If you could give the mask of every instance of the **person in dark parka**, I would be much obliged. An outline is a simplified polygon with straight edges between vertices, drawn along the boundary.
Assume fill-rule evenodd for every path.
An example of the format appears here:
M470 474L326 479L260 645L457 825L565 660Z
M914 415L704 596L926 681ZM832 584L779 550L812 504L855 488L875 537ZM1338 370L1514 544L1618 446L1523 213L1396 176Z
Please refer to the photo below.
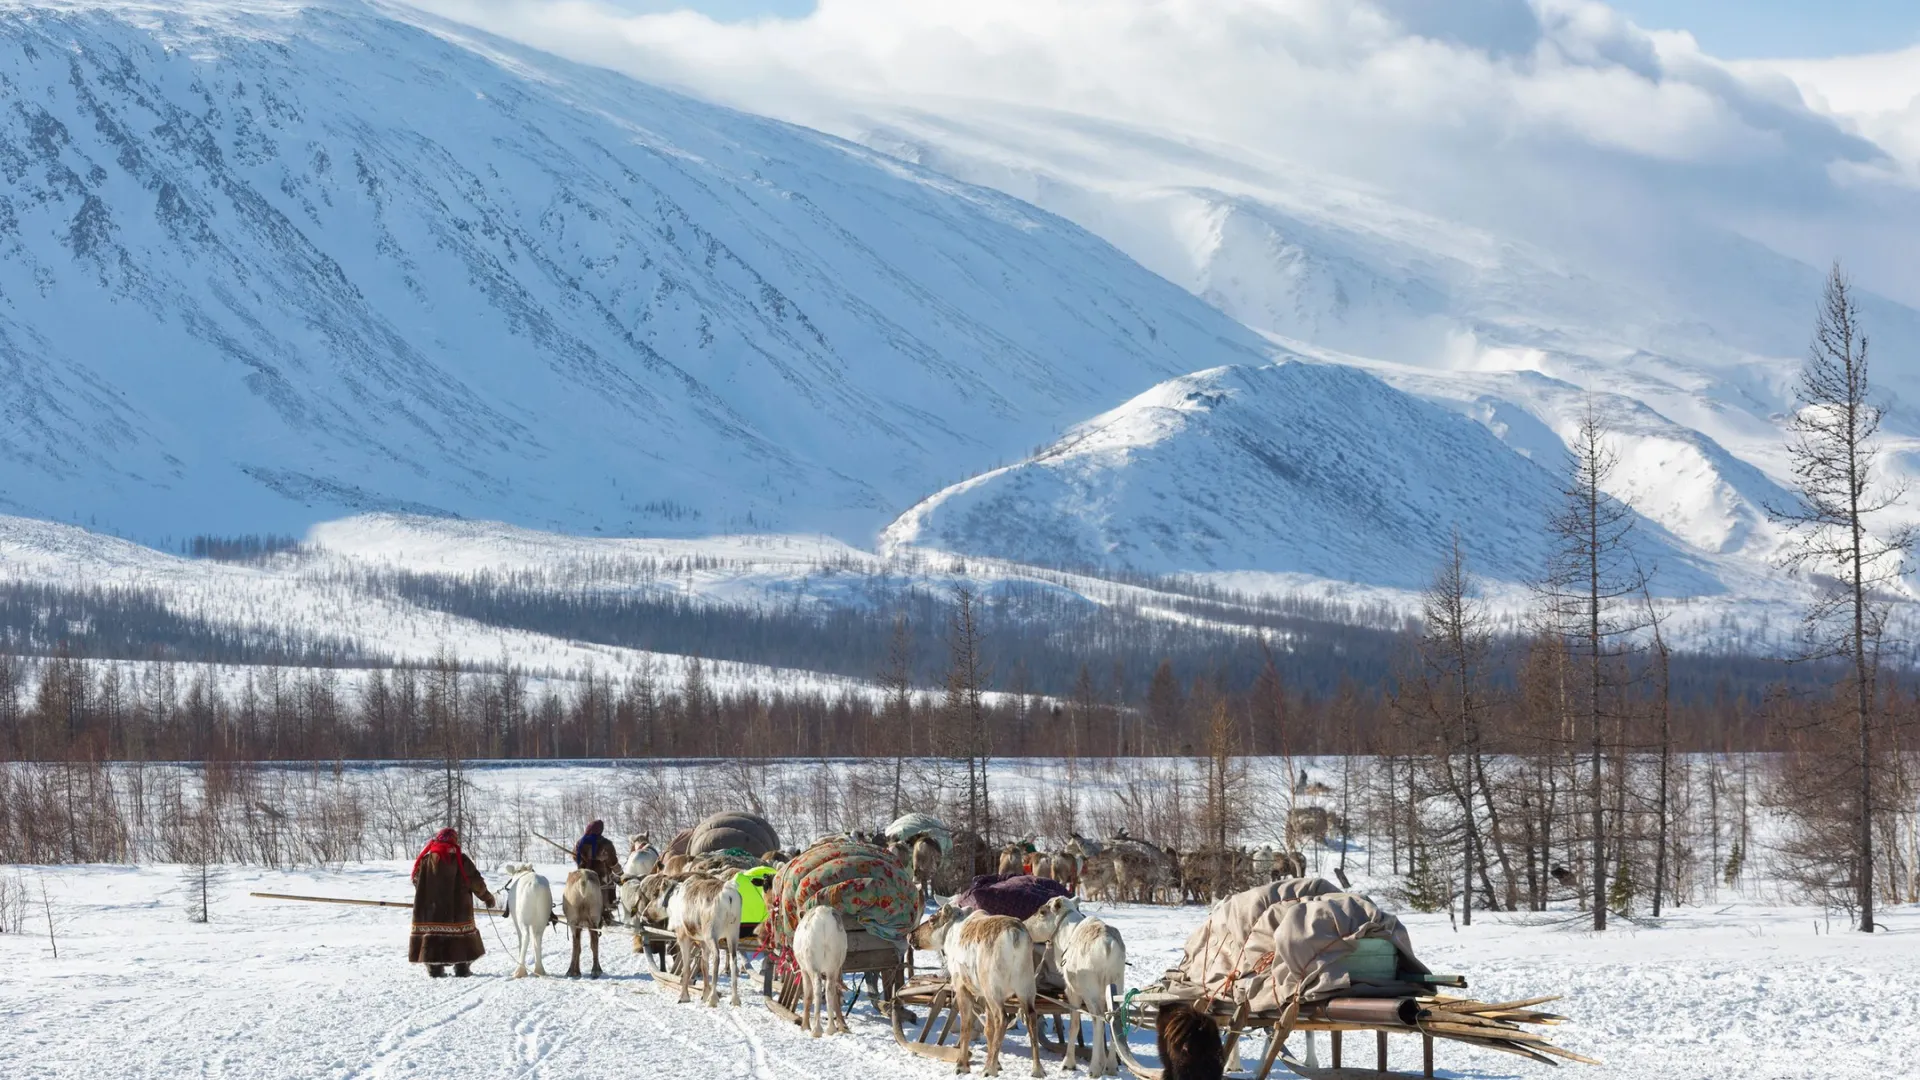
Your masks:
M484 945L475 923L473 901L477 896L487 908L495 901L473 862L461 850L455 829L445 827L417 855L412 874L415 892L409 948L409 962L425 964L430 977L442 977L450 964L456 977L469 977L471 963L484 955Z
M589 823L574 850L576 868L596 871L601 883L604 896L603 910L603 925L611 925L616 906L615 895L622 873L618 851L613 842L604 836L604 821L597 819Z

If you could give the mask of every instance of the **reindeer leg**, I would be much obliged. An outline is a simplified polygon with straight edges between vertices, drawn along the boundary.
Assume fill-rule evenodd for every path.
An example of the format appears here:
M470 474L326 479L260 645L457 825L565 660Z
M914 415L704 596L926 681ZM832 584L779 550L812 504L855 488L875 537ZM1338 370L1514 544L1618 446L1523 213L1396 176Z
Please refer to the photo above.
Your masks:
M1038 1025L1039 1015L1036 1001L1030 999L1024 1006L1028 1031L1032 1065L1030 1076L1038 1078L1044 1076L1040 1055L1040 1040L1038 1034ZM1065 1041L1068 1059L1072 1060L1075 1055L1075 1045L1079 1032L1076 1011L1072 1029L1066 1034Z
M959 1055L956 1073L961 1074L971 1073L970 1058L973 1016L971 994L956 988L953 1007L958 1015L959 1023L958 1045Z
M852 1034L846 1020L846 1002L842 980L844 972L840 971L835 971L829 988L834 995L834 1020L835 1028L839 1033Z
M1077 1072L1080 1022L1078 1005L1070 984L1066 998L1068 1006L1068 1024L1062 1036L1066 1048L1063 1075ZM1089 1064L1091 1075L1098 1076L1097 1064ZM1097 1063L1099 1059L1096 1055L1092 1061ZM1036 1049L1039 1042L1035 1039Z
M817 979L811 971L802 971L800 975L803 999L801 1019L802 1026L809 1031L810 1037L817 1039L821 1036L818 1011L818 990Z
M690 1002L690 986L693 980L693 967L694 957L690 935L683 931L676 935L677 950L679 954L678 974L680 986L680 993L677 1003L684 1004Z
M581 928L577 926L570 927L572 936L572 959L566 975L570 978L577 978L580 974Z
M597 928L590 931L591 936L592 964L591 977L596 979L602 976L603 972L599 956L599 948L601 933Z

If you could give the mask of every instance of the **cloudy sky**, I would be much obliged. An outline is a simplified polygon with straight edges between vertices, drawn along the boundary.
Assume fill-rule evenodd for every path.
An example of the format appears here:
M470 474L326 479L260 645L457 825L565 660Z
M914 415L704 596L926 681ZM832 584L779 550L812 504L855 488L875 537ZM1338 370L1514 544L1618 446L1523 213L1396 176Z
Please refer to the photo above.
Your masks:
M1679 221L1712 224L1817 266L1840 256L1872 289L1920 305L1920 272L1908 241L1920 228L1920 7L1909 0L1621 0L1613 5L1585 0L696 0L700 11L662 0L414 0L422 6L524 42L733 105L842 133L859 109L916 107L947 113L1008 105L1137 126L1145 132L1243 147L1381 191L1417 209L1569 251L1640 246L1639 258L1660 261Z
M1622 0L1612 5L1643 28L1689 31L1709 53L1730 60L1774 58L1816 58L1879 52L1920 43L1920 7L1907 0ZM807 15L816 8L815 0L617 0L616 6L632 12L699 11L718 20L731 21L768 17L793 18Z

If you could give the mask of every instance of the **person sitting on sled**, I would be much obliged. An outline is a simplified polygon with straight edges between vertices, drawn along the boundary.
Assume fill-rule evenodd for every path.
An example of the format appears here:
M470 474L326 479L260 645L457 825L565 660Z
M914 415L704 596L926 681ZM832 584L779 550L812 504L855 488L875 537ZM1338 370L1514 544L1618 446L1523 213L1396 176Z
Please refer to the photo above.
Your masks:
M623 873L615 844L603 835L604 824L603 820L596 819L589 823L573 852L576 868L594 871L599 876L604 896L602 910L603 925L611 925L616 908L615 894Z

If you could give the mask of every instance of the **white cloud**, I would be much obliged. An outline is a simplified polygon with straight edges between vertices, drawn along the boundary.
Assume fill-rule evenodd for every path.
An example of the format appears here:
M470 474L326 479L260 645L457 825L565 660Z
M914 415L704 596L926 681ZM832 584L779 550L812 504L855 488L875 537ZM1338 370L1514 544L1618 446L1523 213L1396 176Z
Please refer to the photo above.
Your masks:
M1896 124L1850 126L1805 105L1791 85L1772 72L1726 65L1702 53L1688 34L1643 32L1605 4L1575 0L852 0L823 0L809 17L723 24L690 12L635 15L584 0L418 0L428 10L546 49L738 106L848 133L850 110L990 102L1056 110L1244 147L1298 163L1307 170L1357 178L1425 210L1570 249L1620 246L1622 227L1652 230L1641 242L1657 245L1672 220L1713 221L1817 264L1843 255L1867 282L1911 302L1920 298L1920 274L1893 234L1920 223L1920 198L1899 159L1908 149Z

